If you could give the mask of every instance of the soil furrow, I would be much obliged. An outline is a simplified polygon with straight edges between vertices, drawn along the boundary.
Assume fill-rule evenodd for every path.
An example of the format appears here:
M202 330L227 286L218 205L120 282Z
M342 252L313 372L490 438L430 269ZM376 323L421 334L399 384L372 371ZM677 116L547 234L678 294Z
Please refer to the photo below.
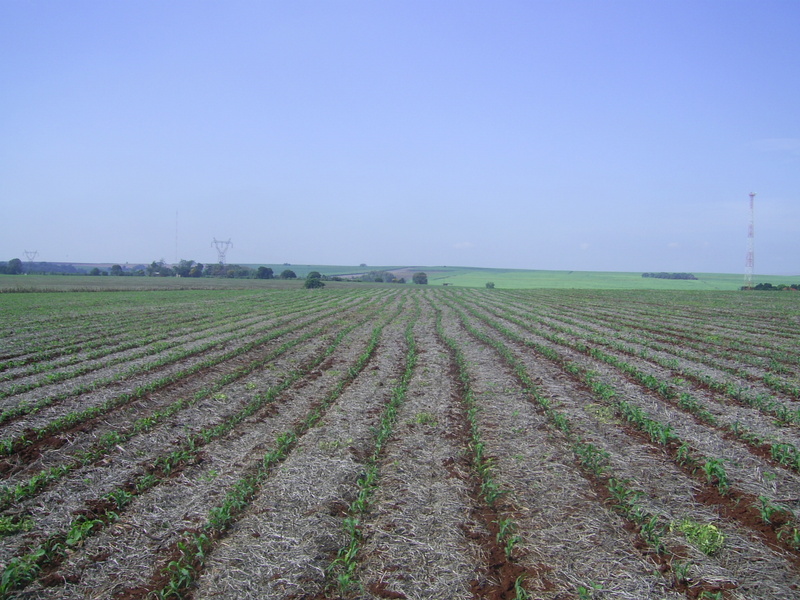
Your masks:
M305 414L313 396L304 402L293 401L291 393L284 393L280 398L266 406L222 438L204 446L196 461L177 470L159 484L134 499L115 523L89 539L81 551L73 555L58 571L68 583L66 587L53 589L43 587L32 597L82 597L89 590L104 585L107 592L118 590L121 582L140 581L151 573L150 565L158 563L157 554L165 551L179 539L182 531L197 526L212 505L224 496L232 482L262 457L266 447L279 431ZM349 358L361 348L371 326L367 323L349 336L346 344L329 360L336 364L347 364ZM330 386L336 377L323 378L318 368L304 379L299 380L292 389L297 390L323 379ZM290 369L301 367L297 361L287 361ZM238 392L243 395L253 395L246 387ZM34 594L35 586L29 586L27 594ZM121 569L125 576L113 575ZM94 584L93 576L102 583ZM141 557L141 562L136 562L135 557Z
M547 426L545 417L534 408L513 376L497 366L498 359L495 351L480 344L464 344L464 350L475 378L475 388L482 407L479 416L487 444L487 451L496 461L498 478L509 493L509 499L517 508L516 518L520 525L522 563L542 575L537 579L529 579L526 586L537 596L545 599L562 597L565 593L578 595L581 589L590 590L595 586L623 598L678 598L683 596L669 590L669 582L652 574L657 566L637 550L637 543L618 516L608 510L576 465L568 440ZM455 315L450 315L447 325L455 338L467 335Z

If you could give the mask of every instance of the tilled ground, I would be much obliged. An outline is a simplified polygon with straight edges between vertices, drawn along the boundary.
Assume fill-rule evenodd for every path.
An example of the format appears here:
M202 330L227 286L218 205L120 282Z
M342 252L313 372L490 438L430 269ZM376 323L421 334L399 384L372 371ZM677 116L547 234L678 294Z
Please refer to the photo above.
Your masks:
M1 561L4 572L0 597L141 599L147 597L329 599L339 598L638 599L716 598L777 600L800 597L800 555L787 538L793 522L788 512L780 513L782 536L734 505L768 497L790 508L800 494L800 475L726 432L732 418L722 398L695 382L676 383L708 405L721 424L711 427L611 365L568 345L601 329L588 323L581 329L578 309L570 314L576 334L559 344L547 338L553 329L522 326L499 315L524 313L526 294L398 287L385 290L297 296L311 311L294 321L298 328L209 369L194 373L104 416L60 432L61 443L40 443L6 457ZM658 444L623 420L578 374L589 371L624 400L665 424L698 453L723 458L732 492L721 495L712 480L676 461L675 448ZM14 500L9 489L74 460L113 431L129 431L137 419L156 414L180 398L197 399L145 431L128 435L97 458ZM768 415L736 404L735 421L747 420L763 439L794 445L797 427L778 427ZM655 546L643 523L610 494L610 481L624 482L641 511L660 527L660 546ZM258 472L258 484L221 524L213 517L242 482ZM651 376L676 381L675 373L644 356L613 352ZM28 419L42 424L81 404L80 395ZM602 457L602 468L592 471L578 454L589 445ZM691 533L686 523L717 533L713 549ZM713 321L725 314L715 305L707 310L708 332L731 332ZM377 452L378 433L395 402L390 434ZM359 493L371 464L378 475L368 496ZM26 418L6 423L0 436L15 437ZM541 344L558 354L558 360L539 355L529 343ZM268 314L275 323L292 312L289 304ZM44 386L24 393L28 401L54 391ZM280 447L286 451L261 471L262 462ZM35 565L26 580L12 578L28 563ZM598 312L609 318L620 309L598 303ZM204 540L201 553L190 554L190 540ZM87 532L74 539L73 528L88 521ZM79 332L72 323L69 337L80 345ZM176 462L163 462L175 451L186 455ZM347 548L354 560L343 578ZM683 318L671 316L670 328L679 328ZM240 421L236 415L261 402ZM796 326L785 335L800 339ZM300 339L319 327L320 335ZM692 367L685 356L676 365ZM536 314L552 309L536 304ZM13 345L24 357L24 343Z

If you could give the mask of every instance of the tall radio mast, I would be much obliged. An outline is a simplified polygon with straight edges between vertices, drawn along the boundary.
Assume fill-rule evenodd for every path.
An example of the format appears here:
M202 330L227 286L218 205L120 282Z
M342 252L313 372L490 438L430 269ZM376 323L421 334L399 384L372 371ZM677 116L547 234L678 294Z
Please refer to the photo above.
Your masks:
M747 246L747 251L745 263L744 288L747 289L752 289L753 285L752 281L754 268L754 198L756 194L752 192L749 195L749 220Z

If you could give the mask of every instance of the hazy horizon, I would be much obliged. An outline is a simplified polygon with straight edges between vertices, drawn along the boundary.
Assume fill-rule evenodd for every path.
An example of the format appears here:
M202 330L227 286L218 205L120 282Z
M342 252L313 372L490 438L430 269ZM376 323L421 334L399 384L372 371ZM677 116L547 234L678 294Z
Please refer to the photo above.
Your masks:
M500 266L480 267L468 265L400 264L396 263L380 265L332 264L315 262L301 263L285 263L263 262L233 263L229 262L225 263L253 268L261 266L296 268L307 267L355 269L362 268L365 272L384 269L396 271L411 269L427 269L432 272L438 269L494 270L501 271L544 271L576 273L586 272L591 273L631 273L636 274L650 272L664 272L673 273L686 271L638 270L628 271L558 269L517 268ZM129 269L139 266L146 266L155 261L142 261L123 263L111 261L96 261L80 262L58 261L40 261L36 259L34 263L51 262L55 264L69 264L83 266L111 266L118 264L125 269ZM786 273L753 273L756 279L774 276L785 277L800 276L800 272L788 272ZM742 272L725 272L689 271L694 274L728 275L738 277L744 277ZM208 261L195 261L204 265L217 263L216 259ZM167 266L174 266L179 263L163 260ZM21 257L15 257L27 264L27 260ZM2 264L8 261L0 260Z
M265 1L75 2L33 1L0 3L0 206L0 260L25 259L24 251L38 251L35 261L148 264L154 260L216 262L212 239L233 241L226 262L239 264L456 265L490 268L592 271L744 273L749 193L756 192L755 274L800 275L800 79L795 61L800 54L800 3L775 1L505 1Z

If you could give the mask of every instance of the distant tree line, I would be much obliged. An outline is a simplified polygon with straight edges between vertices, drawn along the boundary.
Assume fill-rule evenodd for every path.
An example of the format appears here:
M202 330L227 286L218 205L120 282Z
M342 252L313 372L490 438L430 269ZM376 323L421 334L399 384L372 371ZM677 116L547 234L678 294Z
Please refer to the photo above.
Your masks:
M387 283L405 284L407 280L403 277L399 278L389 271L374 270L356 277L348 278L349 281L364 282ZM412 283L424 285L428 283L427 274L423 272L418 272L413 274L412 279ZM341 280L341 278L334 278L337 280Z
M394 274L389 271L377 270L373 270L360 276L360 277L349 279L352 281L385 283L404 283L406 282L405 278L397 278Z
M271 268L262 266L255 269L238 265L225 265L217 263L204 264L190 260L181 260L178 264L169 265L164 260L154 261L149 264L124 265L116 264L105 270L99 267L81 268L69 263L59 263L45 262L27 263L16 257L6 262L0 261L0 274L46 274L71 275L149 277L194 277L241 278L272 279L276 276ZM278 277L286 279L297 277L293 272L287 269Z
M751 288L744 286L740 289L744 290L773 291L800 291L800 284L782 284L774 285L770 283L760 283Z
M286 268L279 274L275 274L272 268L264 266L252 268L234 264L230 265L217 263L205 264L183 259L176 264L168 264L162 259L148 264L125 265L115 264L105 270L99 267L81 268L68 263L25 263L17 258L6 262L0 262L0 274L22 274L27 273L130 277L191 277L270 279L298 279L297 275L292 269ZM374 282L405 284L406 278L397 277L390 271L374 270L357 277L348 277L323 275L316 271L310 272L306 279L306 287L321 287L320 283L327 281ZM412 279L414 284L427 284L427 274L420 272L414 274Z
M218 278L261 279L274 279L274 271L268 267L261 266L256 269L235 264L210 263L205 265L195 261L182 259L179 263L169 266L163 260L154 261L144 269L144 275L148 276L171 277L184 277L197 278L201 277ZM115 270L116 264L112 268L112 275L126 275L124 271Z
M697 277L690 273L683 273L652 272L648 273L643 273L641 277L648 278L668 279L681 280L697 280Z
M0 262L0 274L21 274L26 273L49 274L85 274L85 271L80 270L71 264L42 262L24 262L18 258L14 258L7 262Z

